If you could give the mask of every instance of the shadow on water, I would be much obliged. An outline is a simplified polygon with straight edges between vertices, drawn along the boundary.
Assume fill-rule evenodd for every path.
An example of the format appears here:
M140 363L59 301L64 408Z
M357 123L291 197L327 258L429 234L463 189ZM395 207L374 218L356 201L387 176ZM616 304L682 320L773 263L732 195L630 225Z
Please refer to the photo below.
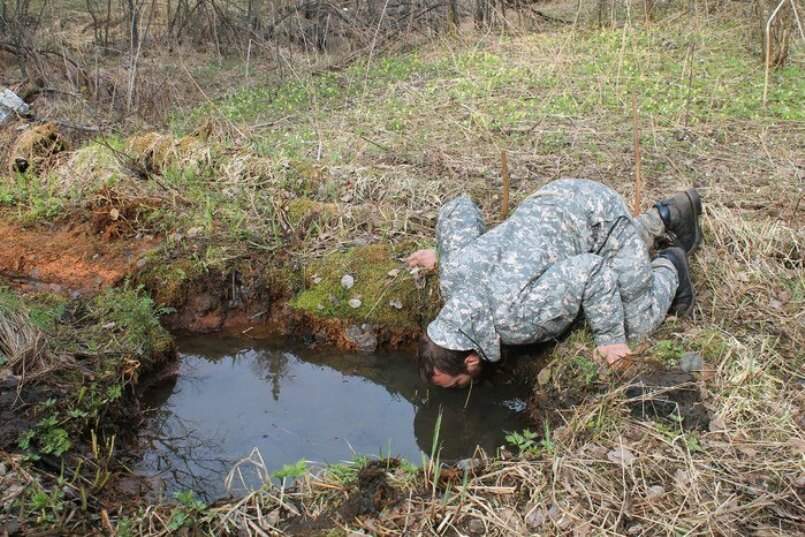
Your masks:
M142 435L146 449L137 471L161 478L168 492L191 488L211 499L225 495L224 479L231 467L257 447L271 472L301 459L328 464L352 459L357 455L389 455L402 457L418 464L423 453L430 453L438 412L443 413L440 435L443 461L471 457L477 445L491 452L504 443L505 432L526 427L525 402L529 392L526 384L501 374L468 390L452 391L429 388L419 381L413 356L393 353L360 354L306 349L303 345L206 336L178 341L181 359L178 375L152 388L145 399L152 416ZM250 487L258 483L245 478Z

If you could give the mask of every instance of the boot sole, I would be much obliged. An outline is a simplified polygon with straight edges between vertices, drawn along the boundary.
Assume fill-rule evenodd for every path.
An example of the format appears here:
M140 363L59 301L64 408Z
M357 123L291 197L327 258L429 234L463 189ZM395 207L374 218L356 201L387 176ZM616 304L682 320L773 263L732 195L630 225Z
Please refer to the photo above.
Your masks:
M690 256L696 251L702 242L701 231L699 221L699 217L702 215L703 209L701 197L696 189L688 189L686 193L695 215L696 223L695 230L696 230L693 244L691 248L687 251L687 255Z

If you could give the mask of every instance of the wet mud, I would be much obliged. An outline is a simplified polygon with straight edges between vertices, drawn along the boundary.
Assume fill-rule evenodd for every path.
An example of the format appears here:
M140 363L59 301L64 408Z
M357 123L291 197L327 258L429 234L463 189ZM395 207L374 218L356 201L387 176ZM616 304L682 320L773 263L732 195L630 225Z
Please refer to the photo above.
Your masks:
M695 375L678 369L658 369L640 374L628 384L625 392L633 417L640 419L667 419L680 423L685 430L707 430L710 420L710 415L702 399L698 383Z

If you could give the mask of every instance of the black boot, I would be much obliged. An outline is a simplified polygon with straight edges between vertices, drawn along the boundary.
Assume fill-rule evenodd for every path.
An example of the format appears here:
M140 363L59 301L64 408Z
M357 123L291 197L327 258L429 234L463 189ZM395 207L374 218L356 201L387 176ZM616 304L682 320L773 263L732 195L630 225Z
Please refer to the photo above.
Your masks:
M702 212L702 202L696 188L674 194L669 198L656 203L655 207L658 211L667 231L675 237L674 245L679 246L685 250L688 255L692 255L698 247L701 241L701 233L699 223L699 218Z
M690 276L688 261L685 251L681 248L677 247L671 247L658 252L658 256L669 260L674 266L677 272L679 284L673 301L668 312L681 317L688 316L691 312L695 303L695 291Z

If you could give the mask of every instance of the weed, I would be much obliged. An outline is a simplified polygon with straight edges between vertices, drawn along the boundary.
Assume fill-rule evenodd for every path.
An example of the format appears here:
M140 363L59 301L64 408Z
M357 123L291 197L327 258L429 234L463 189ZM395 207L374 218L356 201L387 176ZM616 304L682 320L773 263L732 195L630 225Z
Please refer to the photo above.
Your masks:
M538 449L537 434L529 429L527 428L519 432L510 432L505 437L506 442L517 449L518 453L525 454L534 452Z
M660 340L653 347L652 351L660 360L669 365L676 365L679 361L684 351L683 347L679 344L672 340Z
M207 507L205 503L196 497L192 490L178 491L173 495L180 505L172 510L170 518L167 527L170 531L176 531L182 528L189 528L194 526L198 521L198 517L203 514Z
M295 479L300 477L307 473L308 469L307 462L303 459L299 459L296 463L283 465L281 469L273 473L273 477L283 480L288 479Z
M35 517L37 524L48 525L54 524L59 520L64 509L64 494L61 489L57 487L47 491L34 481L29 489L25 509L31 512Z

